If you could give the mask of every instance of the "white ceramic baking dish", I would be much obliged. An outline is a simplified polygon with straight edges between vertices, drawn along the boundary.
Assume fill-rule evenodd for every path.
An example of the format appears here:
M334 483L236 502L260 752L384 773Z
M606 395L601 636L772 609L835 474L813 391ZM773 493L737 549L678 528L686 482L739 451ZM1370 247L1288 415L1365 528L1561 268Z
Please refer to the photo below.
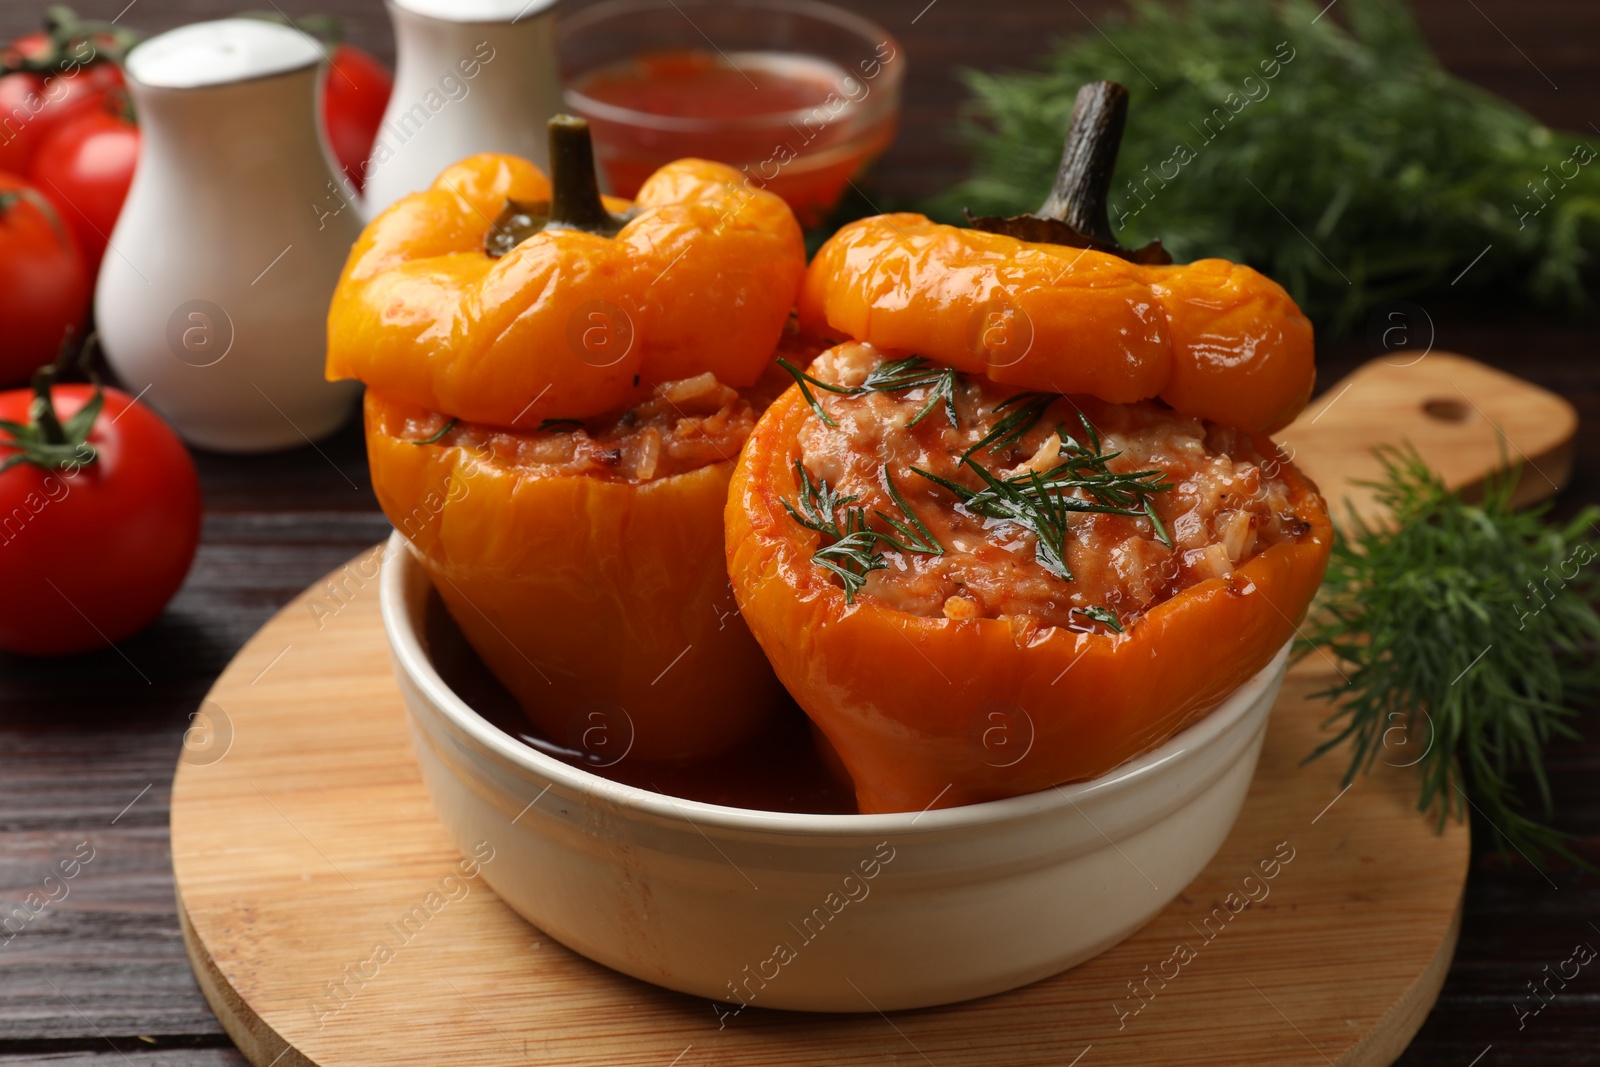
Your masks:
M453 693L433 667L423 636L430 582L399 534L391 540L381 586L382 612L425 784L445 828L463 850L487 839L497 855L481 872L496 893L526 919L573 950L621 972L674 990L739 1005L812 1011L873 1011L932 1006L1004 991L1057 973L1110 947L1148 921L1198 874L1221 845L1239 812L1260 752L1269 710L1286 670L1288 648L1209 714L1161 746L1098 779L999 801L920 813L819 815L756 811L699 803L616 783L542 754L493 726Z

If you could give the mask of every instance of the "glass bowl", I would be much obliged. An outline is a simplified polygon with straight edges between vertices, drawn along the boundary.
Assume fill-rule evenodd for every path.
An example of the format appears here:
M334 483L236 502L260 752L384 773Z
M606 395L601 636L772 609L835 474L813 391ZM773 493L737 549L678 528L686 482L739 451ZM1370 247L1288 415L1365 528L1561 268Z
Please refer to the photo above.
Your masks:
M889 144L895 132L906 60L899 42L873 22L827 4L808 0L611 0L576 12L561 23L559 45L568 109L590 121L601 170L611 193L631 198L654 169L685 156L718 160L742 170L751 185L783 196L806 227L818 224L836 204L848 183ZM698 99L685 93L685 78L702 78Z

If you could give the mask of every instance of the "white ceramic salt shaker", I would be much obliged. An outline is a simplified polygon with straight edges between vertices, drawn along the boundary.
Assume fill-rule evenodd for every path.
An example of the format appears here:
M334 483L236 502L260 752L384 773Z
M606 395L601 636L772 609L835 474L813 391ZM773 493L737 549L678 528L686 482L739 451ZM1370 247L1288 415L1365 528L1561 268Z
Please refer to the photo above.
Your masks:
M128 55L127 84L141 124L141 151L136 173L100 271L94 308L102 346L114 371L195 446L222 451L263 451L302 445L336 430L350 413L358 385L323 380L327 310L340 270L361 228L360 214L343 199L317 117L317 90L324 66L322 48L299 31L259 20L229 19L186 26L143 42Z
M555 46L555 0L386 0L397 45L396 82L365 172L365 208L369 219L398 198L429 186L442 170L470 154L489 151L514 154L546 166L547 119L562 110L561 85Z

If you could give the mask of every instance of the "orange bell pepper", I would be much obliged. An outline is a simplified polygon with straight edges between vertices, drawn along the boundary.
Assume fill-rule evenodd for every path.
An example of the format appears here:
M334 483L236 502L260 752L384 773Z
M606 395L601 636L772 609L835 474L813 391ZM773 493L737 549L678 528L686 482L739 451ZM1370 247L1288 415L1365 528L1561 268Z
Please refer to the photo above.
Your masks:
M800 325L819 336L847 339L770 406L746 444L730 490L726 522L728 565L742 613L784 683L849 771L862 812L910 811L997 799L1101 775L1170 737L1267 665L1292 635L1325 570L1333 533L1321 498L1264 434L1288 424L1308 400L1314 381L1312 326L1279 285L1246 267L1214 259L1173 267L1158 243L1130 252L1114 240L1105 201L1127 107L1125 88L1094 82L1080 90L1055 187L1037 213L947 227L916 214L884 215L847 224L819 249L801 286ZM1105 450L1086 407L1121 437Z
M585 127L580 147L563 148L566 173L589 172L590 211L615 214L613 236L565 224L536 232L497 258L484 252L486 234L510 201L550 209L551 184L533 164L505 155L479 154L447 168L427 191L402 199L371 222L353 247L329 310L328 378L357 378L397 399L475 422L531 428L550 418L588 418L637 402L652 385L711 371L723 384L745 388L760 379L791 310L804 265L803 237L789 207L774 194L750 188L735 169L691 158L666 165L646 182L633 205L607 197L600 212Z
M1060 394L1088 393L1119 404L1158 397L1180 412L1255 431L1272 432L1287 425L1309 400L1315 379L1312 325L1279 285L1248 267L1210 258L1182 266L1139 264L1099 250L1023 241L1008 235L937 224L918 214L895 214L863 219L843 227L821 247L806 276L800 302L802 325L821 335L842 335L886 349L907 351L1003 383Z
M352 250L330 311L328 375L366 381L366 433L374 489L388 517L407 537L463 634L544 735L587 761L680 760L715 754L758 732L776 705L777 682L732 604L721 549L721 511L741 439L723 412L665 416L667 443L653 428L634 434L644 459L613 471L622 450L600 447L603 434L628 435L640 401L671 405L684 378L715 396L743 390L726 408L749 419L777 389L751 388L769 371L805 265L801 234L788 208L773 194L748 189L732 168L691 159L658 170L634 204L597 196L586 126L560 117L552 122L553 185L531 164L509 156L476 155L446 170L429 190L401 200L372 222ZM565 433L600 458L598 470L545 461ZM712 453L704 463L665 455L677 446Z
M783 505L801 495L796 469L802 426L816 417L796 386L772 403L744 448L730 488L726 519L727 562L742 613L786 687L831 744L855 783L859 810L870 813L953 806L1007 797L1100 775L1167 739L1264 667L1292 635L1323 575L1332 538L1331 524L1315 488L1283 460L1281 473L1304 531L1296 540L1271 545L1241 564L1229 577L1202 580L1150 609L1123 633L1019 628L1007 617L958 620L910 615L867 593L850 598L832 574L812 561L822 535L798 523ZM1262 455L1278 455L1270 440L1256 434L1251 440ZM997 759L998 741L1026 755Z
M731 748L760 729L779 696L773 673L736 612L720 550L721 516L733 465L730 460L638 484L589 476L539 476L497 457L477 441L420 443L412 427L432 414L369 389L365 402L368 456L375 494L392 523L408 537L451 615L475 650L547 738L595 761L689 759Z

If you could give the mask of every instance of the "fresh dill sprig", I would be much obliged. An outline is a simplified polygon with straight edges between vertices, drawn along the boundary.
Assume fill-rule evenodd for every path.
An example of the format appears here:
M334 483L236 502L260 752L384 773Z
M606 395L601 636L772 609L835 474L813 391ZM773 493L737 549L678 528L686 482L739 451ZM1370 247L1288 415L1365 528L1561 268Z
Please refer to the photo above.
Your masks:
M1320 646L1346 664L1347 682L1319 694L1338 704L1328 723L1343 726L1308 759L1351 742L1346 785L1387 751L1384 762L1417 768L1421 782L1418 810L1435 812L1441 828L1449 817L1465 817L1470 802L1499 839L1539 866L1546 851L1588 868L1567 846L1571 838L1531 817L1510 776L1521 769L1532 774L1539 807L1547 818L1553 806L1541 752L1554 738L1574 739L1572 703L1600 689L1595 654L1600 622L1593 605L1600 583L1591 565L1600 551L1593 536L1600 509L1591 507L1562 527L1544 523L1545 508L1517 511L1510 504L1517 471L1489 480L1481 503L1467 503L1430 471L1413 449L1379 450L1385 477L1373 485L1393 524L1373 526L1352 515L1333 549L1327 580L1305 626L1303 649Z
M1066 496L1048 491L1041 473L1034 471L1008 479L1003 479L968 457L960 462L975 472L984 483L984 489L975 490L913 466L913 472L951 492L969 511L1016 525L1032 533L1036 539L1035 558L1041 567L1062 580L1071 581L1074 577L1066 560L1065 540L1068 530Z
M842 509L851 509L858 499L855 495L840 494L823 479L813 482L809 472L798 458L794 465L801 482L801 490L797 497L798 509L785 498L780 498L780 502L796 522L807 528L826 535L841 539L844 535L837 521L837 513ZM863 511L858 506L852 510Z
M822 407L812 391L812 387L820 388L839 395L855 395L857 390L850 387L841 387L821 380L800 369L784 357L779 357L776 362L783 369L793 377L805 400L820 420L829 427L837 428L837 422L830 417Z
M862 511L854 511L847 517L852 528L843 537L829 545L819 548L813 555L813 562L833 573L840 579L845 591L847 604L853 604L855 595L865 586L867 575L872 571L884 568L887 564L881 552L876 549L877 536L873 531L855 525L864 520Z
M1046 472L1029 471L1003 479L973 459L970 450L961 457L960 464L975 472L985 485L978 491L914 466L912 471L951 492L972 513L1018 525L1036 535L1036 559L1045 570L1064 580L1074 580L1064 556L1068 514L1099 513L1151 519L1158 538L1171 548L1170 536L1156 515L1151 495L1173 488L1158 468L1124 473L1112 471L1108 464L1122 452L1104 452L1099 434L1083 413L1078 413L1086 438L1082 443L1059 427L1055 430L1061 442L1060 461ZM1019 404L1011 415L1028 405Z
M881 362L871 371L861 385L852 387L841 386L818 379L781 357L776 362L794 378L803 396L820 420L829 427L837 427L837 423L824 410L811 390L815 387L841 396L857 396L872 392L897 392L919 387L931 387L928 401L906 425L915 426L930 414L942 401L951 427L958 427L955 399L955 389L960 373L953 368L934 364L922 357L913 356Z
M849 604L864 587L869 573L889 566L879 546L880 542L904 552L943 556L944 549L920 518L912 511L884 466L880 470L880 480L904 517L896 518L876 509L873 514L891 525L900 536L869 528L865 508L854 494L841 494L824 479L813 480L802 462L797 459L794 465L801 485L796 505L781 497L780 502L795 522L834 540L813 552L813 562L839 577Z
M924 523L910 507L894 483L886 465L880 469L880 476L883 486L905 518L900 520L883 511L875 510L874 514L897 531L904 540L882 535L882 539L904 551L940 556L945 554L944 548Z
M1022 392L1011 397L992 408L995 413L1005 412L982 438L963 453L962 460L982 450L996 451L1019 441L1038 424L1049 407L1059 398L1058 394L1038 392Z
M1153 526L1158 540L1169 549L1174 547L1170 534L1157 512L1152 499L1147 495L1144 500L1144 511Z
M845 591L847 603L853 603L855 595L864 587L868 573L888 565L881 553L876 550L876 536L866 528L865 511L853 494L840 494L823 479L813 482L803 463L797 459L794 465L801 484L796 507L783 497L780 502L791 517L802 526L834 539L813 553L813 562L839 577Z
M955 404L955 388L959 379L959 372L952 367L936 365L921 357L912 356L881 363L871 371L860 388L860 392L883 391L900 391L922 386L931 387L928 402L906 425L915 426L930 414L942 401L949 424L953 428L959 427Z
M1098 432L1083 413L1078 414L1087 443L1078 442L1059 425L1055 433L1061 438L1063 462L1044 475L1050 489L1083 489L1101 509L1078 507L1074 510L1103 510L1107 513L1148 517L1154 526L1157 538L1168 548L1174 547L1169 534L1154 510L1152 494L1171 490L1174 486L1165 480L1165 472L1155 468L1132 472L1112 472L1108 463L1121 455L1121 451L1105 452Z

